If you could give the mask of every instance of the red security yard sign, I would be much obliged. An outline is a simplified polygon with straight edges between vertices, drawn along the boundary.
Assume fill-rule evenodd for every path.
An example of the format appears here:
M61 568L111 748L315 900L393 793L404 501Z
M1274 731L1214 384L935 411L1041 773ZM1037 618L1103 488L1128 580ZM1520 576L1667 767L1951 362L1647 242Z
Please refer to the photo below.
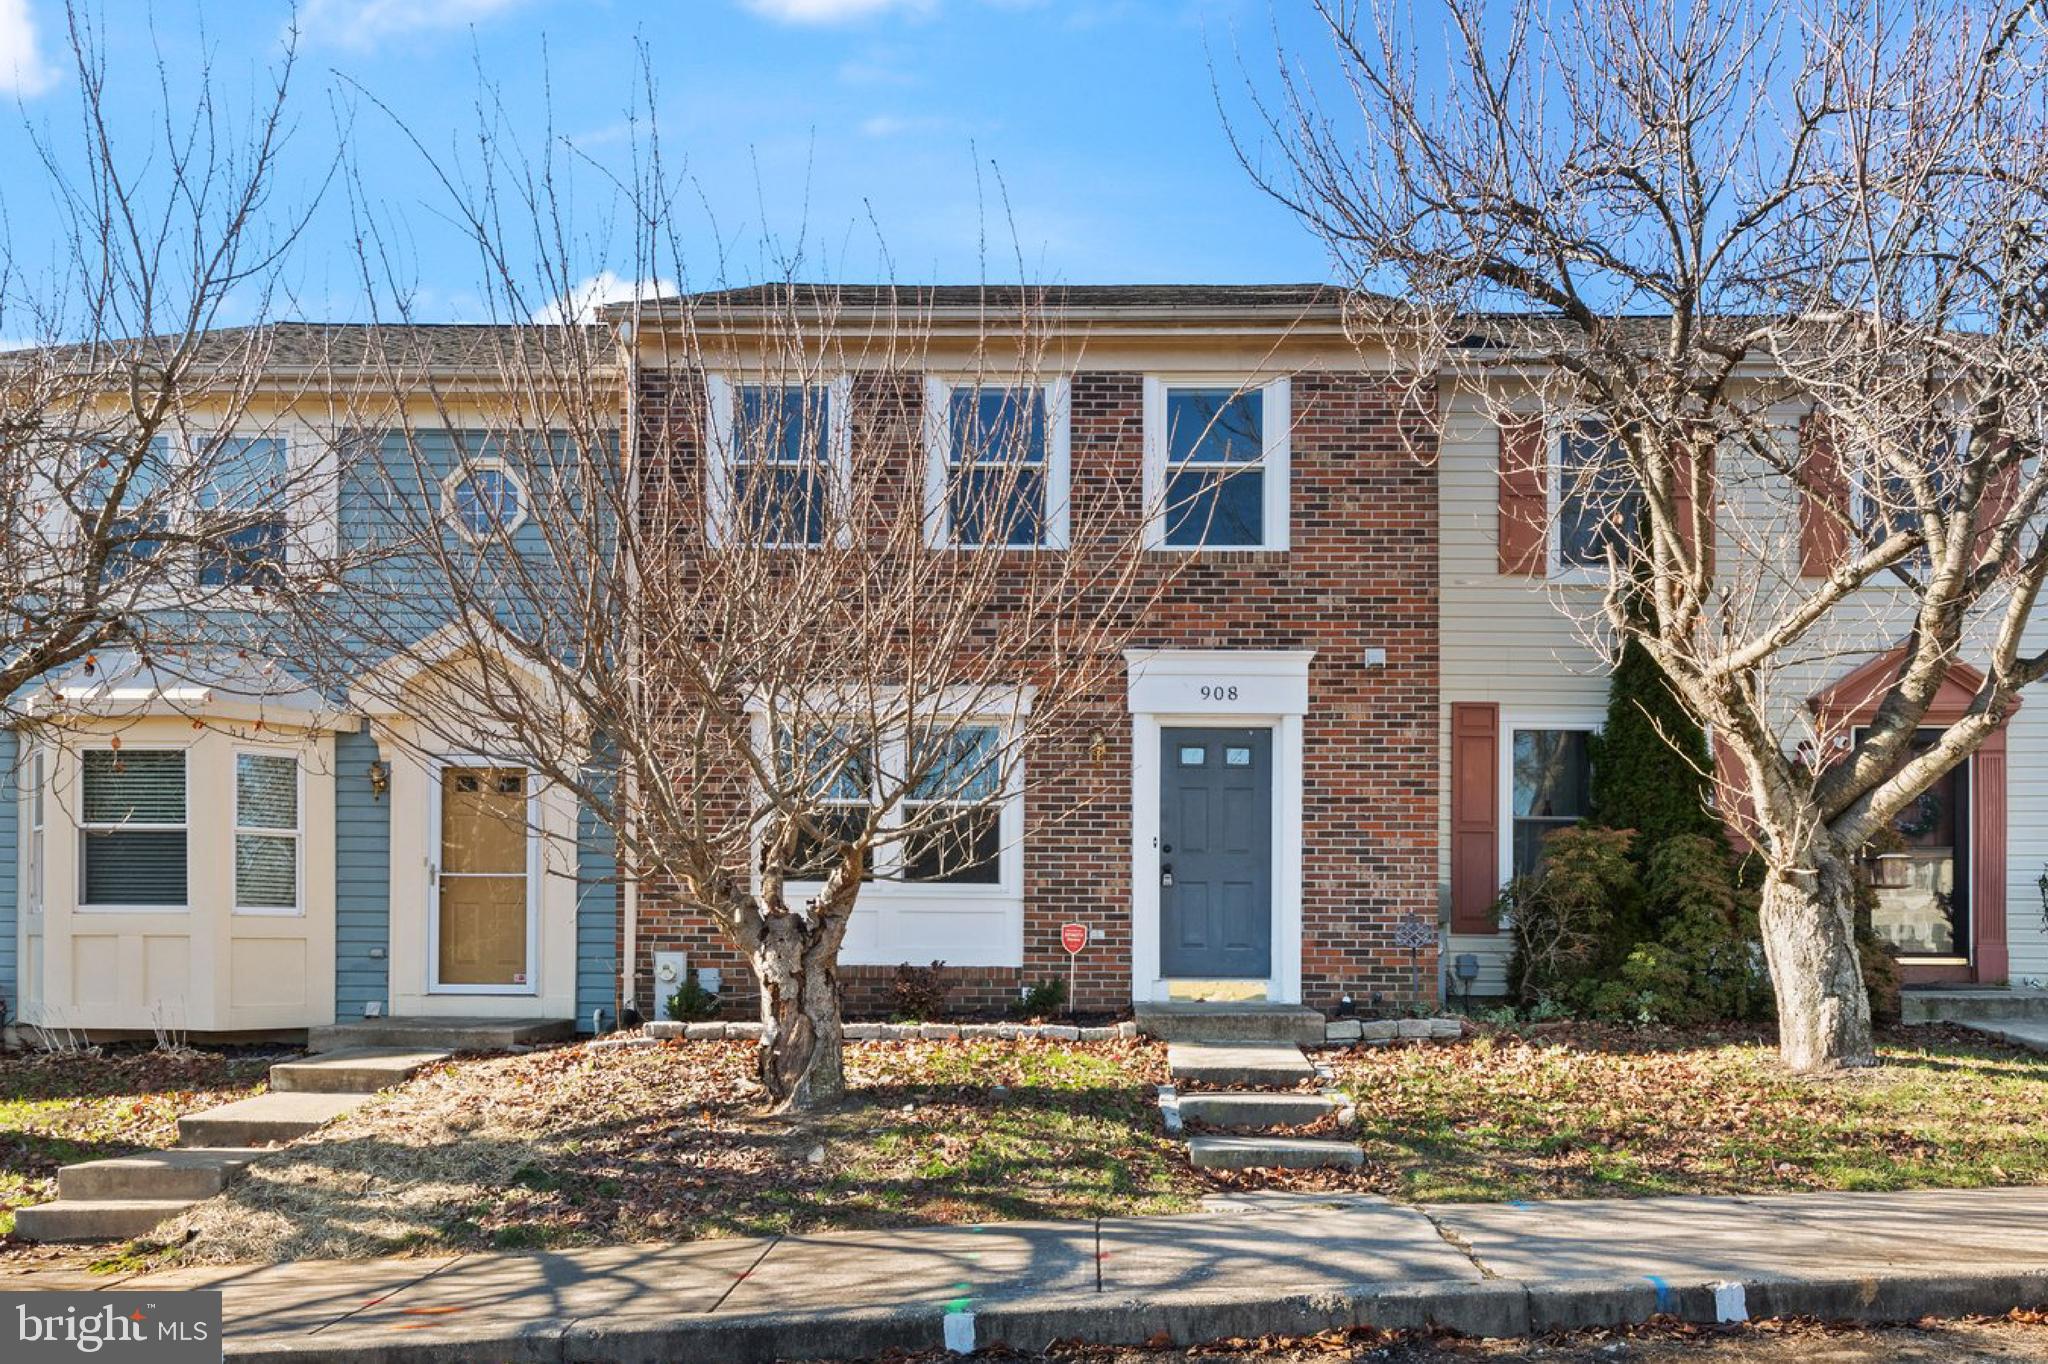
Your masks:
M1060 932L1061 945L1069 956L1069 988L1067 1002L1070 1015L1076 1011L1076 981L1078 956L1087 946L1090 936L1089 926L1084 923L1072 922L1062 925Z

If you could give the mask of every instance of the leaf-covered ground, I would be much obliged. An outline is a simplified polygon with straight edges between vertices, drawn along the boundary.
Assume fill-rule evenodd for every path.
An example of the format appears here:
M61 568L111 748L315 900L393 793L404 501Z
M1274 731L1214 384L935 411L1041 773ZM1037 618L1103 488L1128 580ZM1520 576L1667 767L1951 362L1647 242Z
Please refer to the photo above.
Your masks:
M1420 1202L1814 1190L1881 1190L2048 1182L2048 1060L1951 1027L1902 1028L1880 1038L1880 1067L1831 1078L1802 1079L1782 1071L1767 1040L1754 1035L1703 1036L1559 1026L1470 1038L1465 1043L1340 1053L1339 1078L1356 1097L1368 1162L1361 1181L1378 1192Z
M752 1044L702 1042L598 1053L579 1047L449 1063L325 1130L321 1138L256 1164L238 1185L163 1234L174 1241L193 1230L188 1257L213 1260L355 1257L454 1247L517 1248L760 1234L802 1229L1162 1212L1189 1208L1202 1189L1157 1118L1155 1085L1165 1079L1163 1047L1146 1042L1085 1043L850 1043L845 1056L855 1098L834 1112L798 1122L761 1117L750 1079Z
M19 1245L11 1239L14 1209L55 1198L59 1166L176 1144L175 1119L180 1115L247 1096L263 1088L268 1061L204 1052L131 1051L112 1054L44 1054L0 1055L0 1238L0 1254Z

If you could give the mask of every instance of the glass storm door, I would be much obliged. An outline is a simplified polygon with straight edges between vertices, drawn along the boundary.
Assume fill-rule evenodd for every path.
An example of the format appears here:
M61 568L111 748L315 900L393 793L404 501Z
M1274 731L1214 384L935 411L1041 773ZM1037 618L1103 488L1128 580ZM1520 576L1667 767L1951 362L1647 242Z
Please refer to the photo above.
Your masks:
M530 973L532 832L528 815L528 771L522 767L493 765L443 767L439 787L439 860L434 874L435 990L456 993L533 993Z
M1873 842L1868 866L1876 902L1872 911L1872 928L1879 939L1894 947L1903 961L1927 964L1968 964L1972 939L1969 921L1970 764L1966 761L1952 769L1894 818L1888 837ZM1915 751L1934 742L1935 730L1916 735Z

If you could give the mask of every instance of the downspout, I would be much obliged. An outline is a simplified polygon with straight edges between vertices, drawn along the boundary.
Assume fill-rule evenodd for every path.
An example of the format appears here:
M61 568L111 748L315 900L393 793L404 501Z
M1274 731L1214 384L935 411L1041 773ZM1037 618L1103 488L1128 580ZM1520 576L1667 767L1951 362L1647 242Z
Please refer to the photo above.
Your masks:
M626 350L624 432L627 488L626 515L633 515L638 507L637 417L639 300L636 293L633 315L621 323L617 332ZM637 874L622 874L621 913L623 917L623 938L618 1016L623 1027L628 1011L637 1009L637 922L639 903ZM627 836L622 841L629 859L636 847L637 767L630 761L621 776L621 804ZM628 686L637 689L639 682L636 635L628 635ZM626 565L628 600L638 601L636 558L629 553Z

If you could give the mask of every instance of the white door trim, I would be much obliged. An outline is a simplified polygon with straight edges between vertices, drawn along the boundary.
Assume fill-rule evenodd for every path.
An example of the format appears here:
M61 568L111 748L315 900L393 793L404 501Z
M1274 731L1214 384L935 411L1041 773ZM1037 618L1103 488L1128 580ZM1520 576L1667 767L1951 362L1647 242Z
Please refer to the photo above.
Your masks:
M523 759L473 754L437 755L431 766L432 780L428 791L429 814L430 864L428 877L426 991L430 995L536 996L540 993L539 892L542 873L540 812L538 784L532 764ZM449 768L515 766L525 773L526 864L525 868L526 932L526 983L511 985L450 985L439 981L441 915L439 850L443 829L442 792L445 773Z
M1171 983L1160 976L1160 902L1158 881L1162 730L1168 727L1270 728L1273 734L1272 839L1272 974L1264 984L1268 1000L1297 1003L1301 997L1304 719L1308 706L1308 670L1313 650L1128 650L1128 705L1132 718L1132 996L1135 1003L1167 999Z

